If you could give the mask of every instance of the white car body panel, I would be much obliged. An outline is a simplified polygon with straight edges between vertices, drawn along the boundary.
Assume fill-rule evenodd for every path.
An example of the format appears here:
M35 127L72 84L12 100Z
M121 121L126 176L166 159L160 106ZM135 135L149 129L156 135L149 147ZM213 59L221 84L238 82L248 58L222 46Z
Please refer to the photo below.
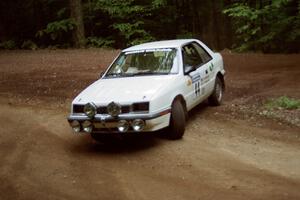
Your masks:
M93 102L97 105L107 104L113 101L125 104L133 102L137 102L150 101L153 96L160 90L171 83L175 78L174 74L169 76L153 76L133 77L129 77L106 79L100 79L95 82L83 91L74 99L73 104L85 104L89 102Z

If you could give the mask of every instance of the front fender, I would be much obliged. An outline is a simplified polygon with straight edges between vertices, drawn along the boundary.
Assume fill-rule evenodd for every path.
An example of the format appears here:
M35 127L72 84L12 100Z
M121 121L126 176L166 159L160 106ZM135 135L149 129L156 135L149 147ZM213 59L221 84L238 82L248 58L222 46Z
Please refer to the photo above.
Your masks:
M178 96L182 96L185 101L183 93L184 91L184 79L179 77L175 79L170 83L164 87L159 90L152 98L150 102L150 111L151 113L154 112L156 113L166 109L170 109L172 105L173 100Z

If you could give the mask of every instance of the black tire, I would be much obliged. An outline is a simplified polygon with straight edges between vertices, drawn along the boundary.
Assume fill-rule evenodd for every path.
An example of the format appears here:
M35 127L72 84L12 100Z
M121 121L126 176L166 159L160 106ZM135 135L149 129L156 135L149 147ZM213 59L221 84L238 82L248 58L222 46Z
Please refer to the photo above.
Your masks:
M216 77L215 85L214 88L213 92L209 98L208 97L209 104L213 106L217 106L221 105L223 96L223 90L224 88L223 83L219 77Z
M185 130L186 116L185 110L182 103L178 100L175 100L172 105L170 123L168 130L167 128L168 134L168 138L172 140L174 140L181 139L184 134Z

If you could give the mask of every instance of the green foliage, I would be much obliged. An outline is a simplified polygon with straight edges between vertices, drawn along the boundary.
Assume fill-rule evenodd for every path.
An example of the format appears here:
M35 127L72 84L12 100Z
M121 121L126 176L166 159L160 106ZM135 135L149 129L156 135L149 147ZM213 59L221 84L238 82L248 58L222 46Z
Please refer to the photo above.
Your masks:
M269 109L299 109L300 107L300 100L290 98L286 96L283 96L276 99L269 100L266 104L266 107Z
M141 27L144 23L142 21L138 21L134 23L122 23L114 24L112 25L114 29L118 30L123 37L124 37L127 42L128 45L135 45L140 43L147 42L155 39Z
M136 0L97 0L96 7L97 8L105 11L111 16L115 18L133 18L131 17L135 14L140 14L146 11L144 6L136 4L135 1Z
M167 0L153 0L152 2L152 6L155 10L156 9L167 6L168 4Z
M6 49L10 50L19 48L20 46L23 49L27 49L34 50L38 48L38 47L34 42L30 40L26 40L22 43L18 43L18 44L13 40L6 40L8 41L1 42L0 45L0 49ZM23 45L20 45L21 44Z
M22 49L26 49L35 50L39 47L34 42L30 40L27 40L23 42L21 46Z
M295 13L293 10L293 3L296 1L290 0L275 0L270 3L268 2L262 6L252 7L246 3L236 3L223 11L227 15L233 19L237 36L239 40L236 45L238 51L253 50L262 50L265 52L274 52L287 51L298 44L300 40L300 13Z
M192 32L184 31L183 31L177 35L176 38L179 39L186 39L193 38L194 37Z
M112 47L115 42L115 41L110 38L93 37L88 37L86 42L87 46L92 47L101 48L99 47L109 48L107 47Z
M289 52L299 52L300 48L300 0L274 0L270 1L254 0L215 1L205 0L191 0L187 1L177 0L83 0L81 2L86 37L88 46L101 47L111 46L115 48L123 48L127 46L155 40L182 38L198 38L212 47L217 49L228 48L234 43L238 51ZM70 47L74 38L77 24L69 18L74 8L70 6L70 0L16 0L12 1L0 1L1 38L0 48L12 49L17 48L36 49L34 43L40 47ZM220 12L225 8L224 12L229 18ZM15 41L2 41L7 38ZM18 12L23 9L27 12Z
M67 9L65 8L60 9L57 13L57 17L60 19L64 18L64 17L66 14Z
M0 43L0 49L9 49L9 50L17 48L16 42L13 40L8 40Z
M45 29L41 30L36 33L36 36L41 38L42 37L45 35L50 36L51 40L55 40L62 36L63 34L72 30L75 28L76 24L73 19L68 18L70 19L65 19L49 23Z
M110 27L115 31L116 31L117 37L127 45L133 45L149 41L154 40L154 37L144 28L145 22L145 17L150 16L153 8L150 4L146 4L141 1L131 0L95 0L95 10L99 10L107 14L113 22ZM161 5L165 1L161 0L154 0L155 6Z

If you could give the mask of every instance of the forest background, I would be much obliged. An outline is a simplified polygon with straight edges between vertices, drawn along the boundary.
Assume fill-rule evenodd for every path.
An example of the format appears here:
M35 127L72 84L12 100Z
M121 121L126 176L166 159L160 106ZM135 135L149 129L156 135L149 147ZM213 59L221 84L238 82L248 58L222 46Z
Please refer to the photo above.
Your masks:
M269 53L300 53L300 0L294 0L25 0L11 0L9 1L0 1L0 49L25 49L52 48L86 48L91 47L122 48L148 41L182 38L198 38L215 50L232 49L236 51L251 51Z

